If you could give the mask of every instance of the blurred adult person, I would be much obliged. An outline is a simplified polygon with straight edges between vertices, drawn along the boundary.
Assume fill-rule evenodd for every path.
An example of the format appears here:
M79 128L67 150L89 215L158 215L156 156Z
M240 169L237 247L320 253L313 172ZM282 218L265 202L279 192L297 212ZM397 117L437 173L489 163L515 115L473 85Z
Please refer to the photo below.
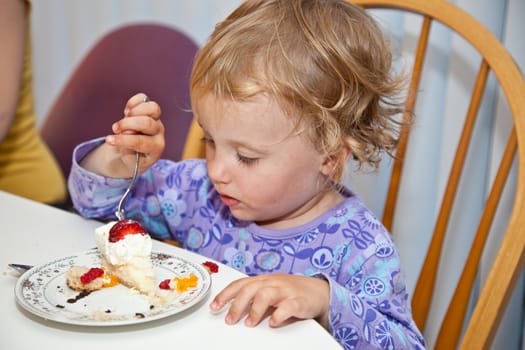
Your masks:
M62 204L66 198L65 180L56 160L42 139L37 128L33 102L30 21L31 2L23 0L0 0L1 9L0 14L0 39L2 50L0 57L0 190L8 192L44 203L56 205Z

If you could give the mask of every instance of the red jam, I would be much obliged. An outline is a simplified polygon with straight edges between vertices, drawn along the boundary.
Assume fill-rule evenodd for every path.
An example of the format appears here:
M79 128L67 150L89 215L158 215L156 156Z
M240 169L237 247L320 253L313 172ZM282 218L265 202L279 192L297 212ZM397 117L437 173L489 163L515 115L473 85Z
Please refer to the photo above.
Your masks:
M202 265L207 268L210 273L217 273L219 268L217 264L213 262L209 261L207 261L202 264Z
M100 277L104 275L104 270L101 268L90 268L87 272L83 274L80 278L81 283L86 284L87 284Z
M166 279L161 282L160 281L159 287L160 289L169 290L170 288L170 279Z

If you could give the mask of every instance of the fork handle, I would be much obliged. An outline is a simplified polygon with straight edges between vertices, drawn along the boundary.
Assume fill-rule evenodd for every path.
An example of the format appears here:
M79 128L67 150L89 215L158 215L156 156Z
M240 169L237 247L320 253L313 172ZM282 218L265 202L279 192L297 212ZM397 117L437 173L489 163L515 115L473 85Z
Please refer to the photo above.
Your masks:
M125 218L124 215L124 208L123 210L124 203L132 188L135 182L137 177L140 159L140 156L139 152L136 152L135 166L131 181L127 188L125 192L119 201L117 210L115 214L118 220L122 220Z

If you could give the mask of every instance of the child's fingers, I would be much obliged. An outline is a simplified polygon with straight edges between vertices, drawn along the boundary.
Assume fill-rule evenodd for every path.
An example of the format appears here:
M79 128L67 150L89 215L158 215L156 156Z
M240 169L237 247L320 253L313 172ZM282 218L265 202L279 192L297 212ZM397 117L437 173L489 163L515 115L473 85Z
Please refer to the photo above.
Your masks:
M241 279L233 282L217 295L210 306L213 311L221 311L227 303L231 302L226 318L226 323L235 324L247 313L245 324L251 327L255 326L271 314L269 322L271 327L279 327L299 319L317 318L322 317L323 322L327 321L327 306L329 302L329 286L325 280L310 277L275 274Z
M154 157L160 156L163 150L165 145L164 140L160 135L156 136L150 136L139 134L126 134L122 134L114 135L108 135L105 140L109 145L117 147L124 150L128 150L132 152L138 152L146 155L150 155Z
M253 327L259 324L261 320L268 316L270 312L274 310L274 306L279 304L283 297L280 289L272 286L261 288L253 298L251 305L249 305L249 310L248 315L245 321L246 326Z
M307 318L312 318L313 315L309 315L301 310L301 305L298 304L297 299L286 299L288 300L283 300L275 310L270 317L269 323L271 327L278 327L284 324L291 319L300 318L300 319Z
M246 291L244 291L244 297L241 296L242 291L245 286L249 284L251 278L242 278L231 283L215 296L210 306L211 311L218 312L222 310L226 305L230 304L230 309L229 307L228 314L230 315L232 311L232 307L234 307L233 311L234 315L229 317L230 322L226 322L232 324L238 321L238 319L242 316L240 312L236 311L242 308L241 305L248 303L251 297L247 297Z
M219 311L228 303L233 299L243 285L246 278L236 280L232 282L227 286L223 290L217 294L210 305L211 311Z
M128 115L128 114L132 109L138 105L150 100L150 99L146 94L142 93L137 93L129 99L126 103L124 110L124 115Z
M148 102L144 102L132 108L125 116L125 117L148 116L148 117L156 120L160 119L161 115L161 109L159 105L154 101L150 101Z
M151 136L165 133L163 124L159 121L148 117L140 116L142 117L124 118L116 122L112 126L112 131L116 134L136 134L151 135Z
M146 101L140 99L138 103L126 105L124 112L125 117L143 116L147 116L156 120L160 119L161 115L161 109L158 103L150 100ZM129 101L135 102L132 97ZM146 96L142 94L139 96Z

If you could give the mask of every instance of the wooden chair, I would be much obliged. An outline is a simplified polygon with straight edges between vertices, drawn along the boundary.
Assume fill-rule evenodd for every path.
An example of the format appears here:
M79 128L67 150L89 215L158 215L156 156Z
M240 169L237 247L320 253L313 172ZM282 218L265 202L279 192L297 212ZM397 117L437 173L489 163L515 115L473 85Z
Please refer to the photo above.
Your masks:
M423 70L432 22L440 22L468 42L479 53L481 62L472 91L471 99L435 224L432 239L413 295L412 304L415 319L420 328L424 329L433 295L445 234L456 234L447 230L452 211L464 209L454 207L458 187L474 127L489 73L494 75L507 102L514 122L514 126L499 165L498 172L491 186L467 260L440 330L435 349L489 349L517 279L522 271L525 255L525 178L522 173L525 168L525 82L522 74L510 55L494 35L474 18L451 3L441 0L351 0L367 9L383 8L399 10L421 15L423 19L415 54L406 106L411 112L415 109L418 89ZM517 188L509 221L500 247L470 318L466 322L465 332L461 334L472 288L478 269L478 264L505 184L512 164L516 159L518 170ZM402 131L402 139L397 152L398 160L394 162L385 205L383 220L387 228L391 229L395 216L399 185L403 174L403 161L410 134L408 129Z
M61 91L44 120L41 130L44 139L54 153L66 177L68 176L71 165L71 157L74 147L81 142L94 138L104 136L111 132L111 124L122 116L124 106L127 100L136 93L143 92L161 105L163 122L166 128L166 146L163 158L179 160L185 151L186 140L192 119L191 105L189 94L189 80L194 57L199 47L189 36L173 27L154 23L135 23L116 28L100 38L80 62ZM191 137L189 144L197 147L200 145L191 142Z

